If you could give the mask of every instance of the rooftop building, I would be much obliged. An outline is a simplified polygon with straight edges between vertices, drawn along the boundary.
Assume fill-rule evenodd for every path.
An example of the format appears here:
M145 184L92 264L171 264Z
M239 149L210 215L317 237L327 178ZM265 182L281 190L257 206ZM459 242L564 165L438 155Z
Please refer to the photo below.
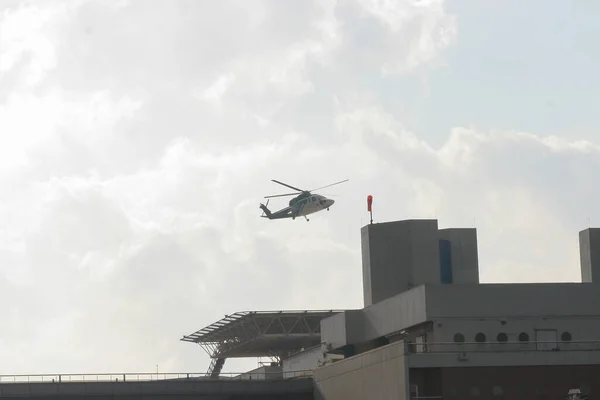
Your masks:
M278 324L273 337L264 330L276 314L266 314L265 319L253 332L248 329L253 325L248 319L245 330L240 328L240 318L224 322L217 336L209 328L182 339L199 343L219 336L210 353L215 360L242 355L276 355L282 378L294 377L293 370L312 370L316 399L374 399L385 398L408 399L508 399L563 399L570 390L577 389L585 396L600 394L600 290L600 229L592 228L580 232L582 283L508 284L480 284L476 229L439 229L437 220L408 220L366 225L361 229L364 309L288 314L290 321ZM303 326L302 318L310 318L310 322ZM209 373L216 373L213 364ZM300 325L304 331L295 331Z

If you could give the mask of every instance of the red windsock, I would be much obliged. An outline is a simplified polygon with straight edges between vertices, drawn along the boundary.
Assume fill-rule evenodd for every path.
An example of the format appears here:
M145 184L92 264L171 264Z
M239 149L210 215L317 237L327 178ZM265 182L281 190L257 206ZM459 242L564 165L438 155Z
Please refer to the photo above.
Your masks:
M373 197L372 195L368 195L367 200L368 211L371 212L372 202L373 201Z

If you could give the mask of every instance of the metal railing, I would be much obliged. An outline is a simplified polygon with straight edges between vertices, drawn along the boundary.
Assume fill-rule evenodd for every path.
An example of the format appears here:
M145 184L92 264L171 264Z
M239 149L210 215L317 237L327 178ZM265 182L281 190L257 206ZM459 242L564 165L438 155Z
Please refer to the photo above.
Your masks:
M588 351L600 351L600 340L589 341L531 341L525 342L515 341L499 342L495 341L481 342L464 342L460 343L452 342L436 342L414 343L406 343L408 354L435 353L474 353L485 352L489 353L522 352L565 352Z
M259 372L221 372L218 377L207 376L206 372L198 373L109 373L83 374L26 374L0 375L0 384L29 383L77 383L110 382L150 382L174 380L212 381L269 380L300 379L311 379L313 370L297 370L299 371Z

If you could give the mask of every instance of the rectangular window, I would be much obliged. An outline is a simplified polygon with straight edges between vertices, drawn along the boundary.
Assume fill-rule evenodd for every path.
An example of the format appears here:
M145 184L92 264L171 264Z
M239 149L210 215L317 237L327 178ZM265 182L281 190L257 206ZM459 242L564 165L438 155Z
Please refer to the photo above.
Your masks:
M446 240L439 240L439 249L440 265L441 283L446 284L451 284L453 281L452 271L451 254L451 245L450 241Z

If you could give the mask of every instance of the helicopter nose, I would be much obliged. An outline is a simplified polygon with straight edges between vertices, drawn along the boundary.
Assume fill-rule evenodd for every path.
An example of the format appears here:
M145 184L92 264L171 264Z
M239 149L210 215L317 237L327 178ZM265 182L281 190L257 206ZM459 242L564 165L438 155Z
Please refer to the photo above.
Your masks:
M335 202L333 199L329 199L328 204L328 206L332 206Z

